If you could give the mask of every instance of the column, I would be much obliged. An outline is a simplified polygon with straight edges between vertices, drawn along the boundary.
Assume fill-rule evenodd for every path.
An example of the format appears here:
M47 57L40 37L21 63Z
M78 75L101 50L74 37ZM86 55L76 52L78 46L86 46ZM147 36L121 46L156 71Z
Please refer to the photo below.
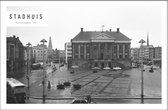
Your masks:
M127 48L129 49L127 49L128 57L129 59L130 57L130 45L129 43Z
M80 44L78 44L78 57L80 60Z
M107 43L105 43L104 54L104 59L107 59Z
M117 60L119 57L119 44L117 44Z
M123 44L123 57L125 60L125 44Z
M92 43L89 44L90 48L90 59L93 59L93 54L92 56L93 52Z
M100 43L98 43L98 60L100 57Z
M84 44L84 59L86 59L86 45L88 44Z
M113 47L113 43L111 46L111 59L113 59L113 50L114 52Z
M72 44L72 58L74 59L75 58L74 49L75 45L74 47L75 44Z
M109 51L110 57L110 61L112 58L112 43L108 44L110 45Z

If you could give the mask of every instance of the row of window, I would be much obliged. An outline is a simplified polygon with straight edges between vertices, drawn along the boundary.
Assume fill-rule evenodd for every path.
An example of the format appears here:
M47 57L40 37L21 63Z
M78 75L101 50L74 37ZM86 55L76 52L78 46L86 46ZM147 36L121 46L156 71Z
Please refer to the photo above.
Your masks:
M90 54L86 54L86 59L90 59ZM84 54L81 54L80 57L82 59L84 59ZM80 55L76 54L75 55L76 60L78 58L80 58L78 56Z
M42 54L38 54L38 58L39 56L43 56L44 55ZM45 57L47 55L45 54L44 54Z
M67 53L67 55L72 55L72 53Z
M72 48L69 44L67 47L68 48Z
M67 49L67 51L72 51L72 49Z
M99 54L99 57L97 53L93 53L93 59L113 59L111 58L116 59L117 58L117 54L115 53L112 54L112 57L111 54L105 54L103 53ZM129 58L129 54L127 53L126 52L124 56L123 53L119 53L118 57L121 58ZM85 57L85 55L83 54L84 53L80 54L80 57L78 53L75 53L74 57L77 58L79 58L84 59ZM90 59L90 54L88 53L87 52L86 57L86 59Z
M106 50L105 47L104 49L105 44L101 44L100 49L100 51L104 51L107 50L105 51L110 52L110 46L112 50L112 51L117 52L117 45L113 45L112 47L112 45L108 45ZM79 51L79 46L78 45L74 45L74 53L78 53ZM80 53L84 53L84 45L80 45ZM86 53L89 53L90 51L90 46L88 45L86 45ZM127 52L129 51L129 46L128 45L124 45L125 50L124 48L125 52ZM120 53L123 52L123 45L119 45L119 51ZM98 45L93 45L93 51L97 51L98 47Z

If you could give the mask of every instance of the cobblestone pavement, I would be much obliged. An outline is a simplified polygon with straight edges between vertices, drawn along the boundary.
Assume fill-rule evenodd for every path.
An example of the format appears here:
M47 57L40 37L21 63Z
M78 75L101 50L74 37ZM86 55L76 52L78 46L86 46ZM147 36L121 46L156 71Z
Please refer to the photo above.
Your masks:
M62 97L66 98L67 97L73 97L90 95L93 97L116 97L120 98L135 97L140 97L141 93L141 74L140 69L132 69L123 71L121 70L117 71L105 70L101 70L96 73L94 73L90 70L75 70L75 74L71 74L65 67L60 68L59 69L57 65L58 70L57 71L52 73L50 68L47 69L47 80L51 82L51 89L49 90L48 91L46 87L46 97L54 97L52 98ZM161 70L159 69L155 70L153 73L149 73L147 68L144 74L144 93L145 97L161 97ZM30 95L34 97L42 97L42 90L43 90L41 82L42 82L42 71L38 70L38 72L33 72L32 74L30 91ZM67 81L71 82L71 86L66 88L62 90L58 90L57 87L58 84L64 82ZM69 103L69 101L67 100L49 100L45 103ZM74 90L72 86L74 84L80 84L82 88L78 90ZM42 101L40 100L38 101L34 99L33 99L29 102L32 103L39 103ZM137 102L141 102L136 100L134 101L130 101L130 103ZM100 104L104 102L100 99L99 98ZM148 101L151 102L153 101Z

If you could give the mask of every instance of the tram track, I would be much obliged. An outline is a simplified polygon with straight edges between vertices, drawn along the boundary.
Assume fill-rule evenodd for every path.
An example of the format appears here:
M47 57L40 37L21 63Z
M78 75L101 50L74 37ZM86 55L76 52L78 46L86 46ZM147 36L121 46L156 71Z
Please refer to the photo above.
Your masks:
M101 75L97 77L83 85L80 87L82 88L93 82L101 77L103 75ZM95 74L94 72L93 74L89 74L84 76L77 79L74 80L76 81L83 78L88 76L91 75ZM74 90L70 93L73 93L78 90ZM110 71L106 72L105 74L109 72Z
M125 70L121 71L120 73L116 74L113 76L112 75L113 79L109 82L98 92L99 94L103 92L115 79L120 77ZM83 85L80 87L82 88L93 82L98 79L102 76L104 75L101 75L97 77ZM73 93L78 90L74 90L70 93ZM94 74L91 74L87 75L84 77L91 75L92 75ZM76 80L82 79L81 78L81 77L77 79ZM109 71L108 71L104 74L109 73ZM83 77L82 76L82 78L83 78Z
M120 77L125 70L122 71L116 75L111 77L113 77L113 79L109 82L98 92L99 94L103 92L116 78L119 78L119 75Z

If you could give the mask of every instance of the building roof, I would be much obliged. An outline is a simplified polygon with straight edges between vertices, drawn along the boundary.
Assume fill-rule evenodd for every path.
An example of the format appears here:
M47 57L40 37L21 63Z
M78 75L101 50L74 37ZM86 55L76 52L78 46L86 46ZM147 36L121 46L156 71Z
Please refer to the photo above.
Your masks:
M122 41L130 41L132 40L120 32L116 32L115 30L115 32L113 31L109 32L111 31L103 31L105 32L97 31L82 31L72 39L72 43L74 41L91 41L91 39L100 39L105 40L103 39L107 40Z
M17 38L14 34L12 38L12 36L8 37L7 38L7 42L11 42L16 43L23 45L18 36Z
M43 46L46 50L47 48L47 46L42 44L38 44L37 46L33 46L33 48L43 48Z
M153 47L155 46L151 45L146 46L148 45L142 47L147 48L155 48Z

